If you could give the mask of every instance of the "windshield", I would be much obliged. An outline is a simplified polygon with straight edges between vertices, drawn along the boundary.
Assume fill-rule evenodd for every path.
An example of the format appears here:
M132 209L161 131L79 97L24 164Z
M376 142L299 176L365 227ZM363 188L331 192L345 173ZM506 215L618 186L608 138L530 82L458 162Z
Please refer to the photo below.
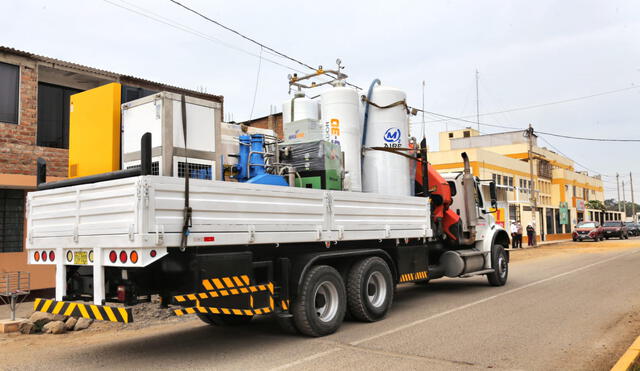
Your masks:
M594 222L584 222L586 223L581 223L576 226L578 228L594 228L596 227Z
M621 223L619 222L605 222L604 225L606 227L620 227Z

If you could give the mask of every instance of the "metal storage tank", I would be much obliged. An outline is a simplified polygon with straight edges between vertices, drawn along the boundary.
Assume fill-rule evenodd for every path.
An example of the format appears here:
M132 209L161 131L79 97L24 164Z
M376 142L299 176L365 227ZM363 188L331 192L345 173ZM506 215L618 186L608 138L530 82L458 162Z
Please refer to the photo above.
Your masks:
M305 95L301 93L296 93L292 98L283 102L283 124L285 124L294 121L302 120L306 119L319 120L319 103L315 100L305 97ZM293 105L293 111L291 110Z
M393 153L376 150L365 150L363 164L363 191L382 194L403 195L411 195L410 159ZM369 104L369 110L365 142L365 147L408 148L408 138L409 118L404 105L399 105L389 108L381 109ZM406 100L406 93L396 88L378 86L374 88L370 101L379 106L386 106L397 102Z
M344 168L347 173L345 177L345 189L353 191L362 191L361 176L361 149L362 127L362 119L358 94L355 89L341 86L337 86L326 91L321 94L321 120L326 127L329 135L329 140L333 143L340 145L341 149L344 154Z

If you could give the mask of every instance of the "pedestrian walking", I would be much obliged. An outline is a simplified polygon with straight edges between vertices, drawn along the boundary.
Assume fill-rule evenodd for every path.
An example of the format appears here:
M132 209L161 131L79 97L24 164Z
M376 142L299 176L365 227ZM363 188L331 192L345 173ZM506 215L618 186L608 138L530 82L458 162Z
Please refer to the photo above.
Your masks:
M526 230L528 238L528 246L534 246L534 238L535 230L534 226L530 223L529 223L526 228Z
M517 244L519 248L523 248L522 247L523 227L522 226L519 220L517 223L517 229L516 234L517 240Z

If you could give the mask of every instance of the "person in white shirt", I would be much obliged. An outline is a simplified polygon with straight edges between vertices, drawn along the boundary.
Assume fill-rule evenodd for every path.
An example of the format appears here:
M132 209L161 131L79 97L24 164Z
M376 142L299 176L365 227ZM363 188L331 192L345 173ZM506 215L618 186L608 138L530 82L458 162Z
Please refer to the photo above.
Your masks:
M517 248L517 228L518 230L515 220L511 220L510 223L510 229L512 240L512 246L513 248Z

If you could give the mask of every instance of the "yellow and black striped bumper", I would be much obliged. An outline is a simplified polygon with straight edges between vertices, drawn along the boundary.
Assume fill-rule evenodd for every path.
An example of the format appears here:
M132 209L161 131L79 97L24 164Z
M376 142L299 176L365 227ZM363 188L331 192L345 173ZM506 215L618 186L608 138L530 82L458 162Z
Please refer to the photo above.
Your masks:
M59 301L48 299L43 299L37 298L34 303L34 311L65 315L66 316L75 316L104 321L127 323L133 322L133 316L130 308L102 306L98 305Z
M250 280L248 276L243 275L241 276L236 276L208 279L202 280L203 292L175 296L175 301L186 307L185 308L174 311L176 315L181 316L187 314L205 313L212 314L243 315L256 315L265 314L273 312L275 308L274 291L274 284L270 282L265 284L250 285ZM237 302L233 305L224 299L240 296L246 294L247 301L242 306Z
M426 271L422 271L420 272L419 272L403 274L400 276L400 281L401 283L406 282L416 281L420 280L424 280L428 278L428 272Z

